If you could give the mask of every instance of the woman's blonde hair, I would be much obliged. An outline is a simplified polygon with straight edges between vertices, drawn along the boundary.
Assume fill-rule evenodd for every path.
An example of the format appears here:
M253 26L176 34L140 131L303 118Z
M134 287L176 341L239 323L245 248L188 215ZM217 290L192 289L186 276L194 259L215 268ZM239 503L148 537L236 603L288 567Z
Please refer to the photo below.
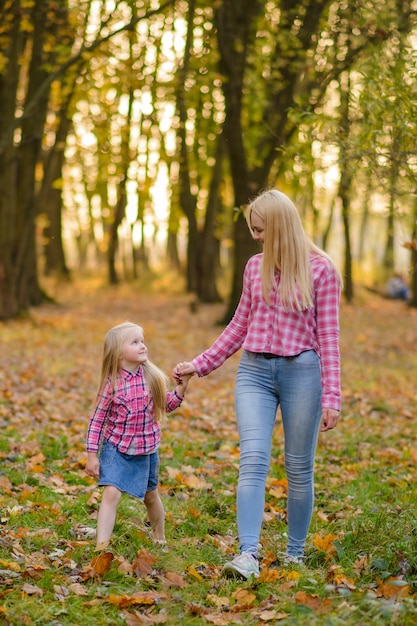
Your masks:
M310 258L312 251L326 258L333 264L329 256L310 240L305 232L298 212L292 201L283 193L275 189L271 189L263 192L250 203L246 210L246 219L252 235L251 220L251 215L255 214L264 221L264 232L262 274L262 288L265 301L270 304L270 291L276 283L275 276L277 269L280 273L280 301L286 309L299 311L313 307L313 288L310 264Z
M138 329L143 333L143 329L138 325L130 322L124 322L113 327L107 332L104 342L102 364L99 388L99 395L102 391L110 378L113 392L115 394L117 387L117 381L120 374L123 347L127 334L134 329ZM166 416L166 396L168 385L168 379L162 370L161 370L148 359L141 366L143 370L146 382L152 395L154 407L155 420L159 421Z

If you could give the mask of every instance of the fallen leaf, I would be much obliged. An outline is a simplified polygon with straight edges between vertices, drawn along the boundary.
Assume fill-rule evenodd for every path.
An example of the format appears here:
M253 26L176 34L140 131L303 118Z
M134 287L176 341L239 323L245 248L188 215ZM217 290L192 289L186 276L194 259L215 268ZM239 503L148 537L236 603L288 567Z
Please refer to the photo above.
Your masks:
M133 560L132 565L132 569L135 574L138 578L147 576L152 573L154 565L156 561L156 557L149 552L149 551L145 549L139 551L137 557Z
M390 599L398 597L405 597L409 595L411 590L410 585L403 580L394 577L390 577L387 581L384 582L379 579L376 581L378 582L377 595L379 597L383 597L387 599Z
M329 598L323 599L320 598L316 595L310 595L302 591L298 591L295 595L295 600L297 604L302 604L308 607L316 613L320 613L328 611L331 606L331 601Z
M230 605L230 599L227 597L221 597L214 594L209 594L206 596L208 601L215 606L219 608L225 607L229 607Z
M328 554L333 554L336 550L335 545L334 547L334 542L337 538L337 536L329 533L329 534L322 536L320 534L316 534L313 539L312 543L317 549L322 551Z
M173 572L169 572L165 574L165 579L170 585L175 586L181 588L187 586L188 584L183 577Z
M22 588L22 592L28 595L44 596L44 591L40 588L38 586L29 584L30 583L25 583Z
M248 608L252 607L256 599L256 595L250 592L245 589L240 588L233 592L231 596L235 599L237 607L242 608Z
M114 557L111 552L103 552L93 558L90 564L95 573L102 577L110 568L111 564Z
M193 565L187 567L187 574L188 574L194 578L195 578L200 581L203 581L203 577L201 575L196 569Z

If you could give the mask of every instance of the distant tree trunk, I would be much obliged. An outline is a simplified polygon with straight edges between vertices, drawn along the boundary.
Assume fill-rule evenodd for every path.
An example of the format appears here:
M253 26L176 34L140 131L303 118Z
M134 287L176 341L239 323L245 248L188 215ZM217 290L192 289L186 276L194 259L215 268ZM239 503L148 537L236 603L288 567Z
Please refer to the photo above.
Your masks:
M369 204L371 193L371 181L370 176L368 176L362 206L362 214L361 219L359 240L358 257L359 261L363 261L364 255L368 222L369 214Z
M321 243L323 250L327 250L329 236L330 236L331 229L333 221L334 211L336 203L336 198L333 198L332 202L330 206L330 211L328 219L322 235L322 243Z
M412 236L411 243L411 268L410 291L410 298L409 305L414 308L417 308L417 198L414 201L414 215Z
M118 195L118 200L115 209L113 221L111 225L107 256L108 264L108 273L109 283L112 285L118 284L119 280L116 268L116 255L118 248L119 241L118 240L118 229L125 215L126 201L126 176L119 182Z
M347 147L349 136L350 125L349 114L350 81L349 72L344 72L340 77L340 131L341 135L340 150L340 164L341 174L339 188L339 194L342 206L342 216L344 227L345 244L344 263L344 290L345 296L348 302L352 301L354 295L353 288L352 265L352 255L350 225L350 196L352 176L350 163L348 158Z
M196 0L190 0L188 4L187 33L182 63L178 69L178 76L176 96L176 103L179 120L179 126L177 132L177 137L179 160L179 193L180 205L188 221L187 266L187 292L197 291L198 279L197 258L199 254L198 246L199 240L196 218L196 198L191 191L190 171L188 150L186 138L187 109L185 99L185 84L189 68L190 56L193 43L194 28L193 24Z
M167 237L167 251L169 263L172 268L176 270L180 270L180 263L178 251L177 240L177 234L169 230Z
M215 236L216 218L219 213L219 204L221 200L220 187L223 175L224 138L221 133L217 139L218 142L208 197L204 227L200 237L201 245L201 250L197 258L198 274L197 294L200 301L208 303L213 302L219 302L221 299L218 292L216 284L216 276L219 266L219 242Z
M46 214L48 218L48 223L44 229L43 235L44 241L45 265L44 270L46 275L54 274L65 279L69 279L70 274L66 263L62 237L62 189L54 187L54 182L62 177L62 168L65 158L65 149L66 139L72 123L67 116L67 106L60 113L60 119L54 145L48 154L44 168L44 175L41 190L37 198L37 212Z
M390 159L389 182L389 201L387 223L386 246L385 244L384 265L385 269L390 273L392 272L395 266L394 250L395 240L394 234L395 222L395 201L397 194L396 188L399 175L399 168L398 155L400 151L400 145L397 137L394 136L390 150L391 155Z
M128 91L129 99L125 125L122 131L121 147L122 163L123 168L118 190L118 198L114 214L114 218L110 230L110 236L108 250L108 262L109 282L113 285L119 283L116 267L116 254L119 246L118 235L118 229L122 222L125 216L125 211L127 204L127 185L129 168L131 156L129 147L130 141L131 123L134 99L134 90L131 86Z

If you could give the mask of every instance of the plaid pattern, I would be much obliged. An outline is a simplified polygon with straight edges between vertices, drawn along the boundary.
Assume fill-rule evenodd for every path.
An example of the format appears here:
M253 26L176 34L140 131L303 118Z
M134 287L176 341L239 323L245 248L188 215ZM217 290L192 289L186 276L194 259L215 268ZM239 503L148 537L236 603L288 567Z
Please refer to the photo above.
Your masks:
M278 287L271 290L270 305L265 302L262 293L261 266L263 254L258 254L250 258L245 268L241 298L233 318L226 328L210 348L195 358L193 363L199 376L205 376L218 367L240 348L257 353L271 353L281 356L294 356L304 351L314 349L318 354L321 361L323 396L322 407L340 410L341 399L340 382L339 327L339 309L341 286L337 272L325 257L313 253L310 261L314 291L314 307L301 311L287 311L282 308L279 297L279 273L277 277Z
M113 445L117 447L120 452L125 453L128 449L130 454L149 454L158 448L161 440L161 432L159 424L154 420L153 399L147 388L142 368L140 368L134 373L121 369L117 384L117 390L113 396L110 380L99 399L89 423L87 438L87 452L98 452L102 436ZM181 403L183 399L175 391L167 393L167 413L174 411Z

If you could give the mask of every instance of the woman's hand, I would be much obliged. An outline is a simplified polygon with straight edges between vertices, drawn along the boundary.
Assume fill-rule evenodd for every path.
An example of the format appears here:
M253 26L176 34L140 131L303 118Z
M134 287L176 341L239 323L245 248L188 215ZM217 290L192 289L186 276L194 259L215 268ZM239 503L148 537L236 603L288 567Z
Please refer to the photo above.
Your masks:
M334 428L337 424L340 416L340 412L334 409L324 408L322 412L322 418L320 431L323 432Z

